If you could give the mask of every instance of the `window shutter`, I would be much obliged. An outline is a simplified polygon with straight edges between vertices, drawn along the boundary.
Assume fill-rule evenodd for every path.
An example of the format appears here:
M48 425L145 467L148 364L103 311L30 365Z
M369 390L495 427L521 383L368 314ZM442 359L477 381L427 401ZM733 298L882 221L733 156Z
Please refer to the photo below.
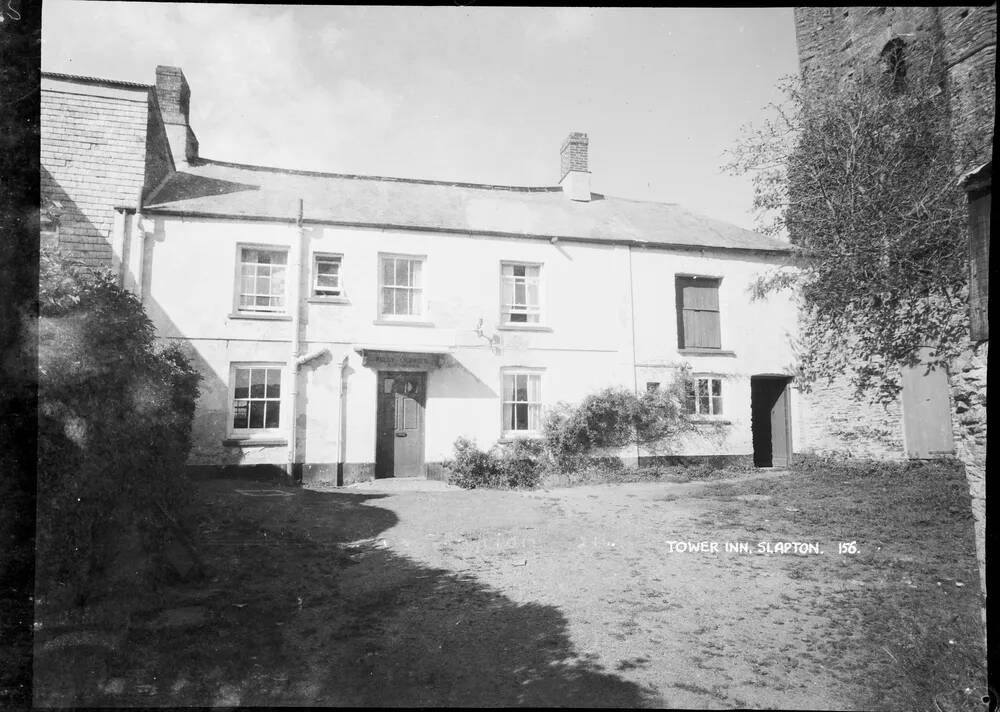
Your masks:
M678 342L680 348L721 348L721 334L719 313L718 280L686 278L678 277L677 282L678 314Z

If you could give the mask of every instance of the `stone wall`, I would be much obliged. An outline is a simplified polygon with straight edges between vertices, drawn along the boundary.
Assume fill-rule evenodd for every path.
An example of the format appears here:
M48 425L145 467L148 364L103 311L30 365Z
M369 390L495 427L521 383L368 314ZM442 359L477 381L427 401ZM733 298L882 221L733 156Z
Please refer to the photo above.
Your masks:
M907 61L912 67L928 69L939 82L949 99L953 135L956 141L956 181L964 172L991 161L995 118L996 4L985 6L929 7L879 7L795 8L795 22L801 72L805 80L825 72L838 79L870 71L880 71L879 57L888 42L898 39L904 41ZM984 552L986 428L986 366L988 342L973 344L953 363L950 372L953 429L957 456L965 463L976 522L977 553L983 574ZM829 420L842 418L838 404L844 396L828 392L814 395L832 403Z
M987 431L987 369L988 341L970 346L953 364L950 371L953 407L953 429L955 436L956 454L965 465L975 519L977 546L983 547L985 540L985 490ZM977 552L981 570L981 578L985 576L984 563L985 552L982 548Z
M800 404L799 417L794 425L797 433L796 441L802 443L800 452L821 455L832 455L881 460L899 460L904 458L901 410L898 400L886 406L853 396L853 388L846 377L840 377L829 383L822 381L813 385L809 392L800 392L798 396Z

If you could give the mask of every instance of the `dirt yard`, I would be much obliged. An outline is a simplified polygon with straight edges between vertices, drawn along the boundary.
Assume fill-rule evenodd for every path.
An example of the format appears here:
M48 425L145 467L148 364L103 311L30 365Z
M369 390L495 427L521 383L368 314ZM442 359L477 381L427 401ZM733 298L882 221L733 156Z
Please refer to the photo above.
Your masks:
M42 619L36 636L35 700L38 705L660 706L686 708L984 710L985 678L979 590L967 496L961 480L948 470L916 469L906 475L826 476L821 473L765 473L730 481L602 485L537 491L422 491L404 484L319 491L237 481L213 481L199 484L200 547L212 573L204 583L176 585L116 604L119 609L73 637ZM802 553L778 553L781 542L802 542ZM726 551L726 542L749 545L750 551Z

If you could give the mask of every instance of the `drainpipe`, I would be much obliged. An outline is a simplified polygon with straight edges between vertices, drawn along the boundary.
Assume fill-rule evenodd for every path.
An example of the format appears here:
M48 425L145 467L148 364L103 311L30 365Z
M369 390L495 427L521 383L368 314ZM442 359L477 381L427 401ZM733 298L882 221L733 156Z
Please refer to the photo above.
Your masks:
M298 379L300 344L301 281L302 274L301 263L301 254L304 241L303 212L303 200L300 198L296 237L291 254L292 300L291 347L288 365L289 385L289 401L288 452L287 473L289 480L294 482L295 478L294 468L296 463L297 449Z
M349 364L349 355L345 355L341 363L340 376L340 396L338 420L339 430L338 456L337 473L337 485L343 485L344 469L346 462L346 431L346 370Z
M626 252L627 266L628 296L629 306L629 317L631 341L631 357L630 361L633 383L633 391L638 396L638 386L636 362L636 343L635 324L634 305L635 299L633 281L632 258L632 245L627 245L627 254ZM639 464L640 448L637 442L635 446L636 466Z

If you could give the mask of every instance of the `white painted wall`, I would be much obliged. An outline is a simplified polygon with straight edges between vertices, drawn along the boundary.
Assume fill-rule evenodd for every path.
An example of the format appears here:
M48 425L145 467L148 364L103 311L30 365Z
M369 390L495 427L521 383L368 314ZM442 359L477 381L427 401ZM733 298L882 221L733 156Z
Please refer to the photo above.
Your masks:
M455 438L463 434L487 448L501 435L501 368L514 366L543 367L543 398L546 402L575 401L607 384L644 388L647 380L667 381L677 363L686 358L698 372L725 373L727 414L735 425L723 452L749 454L749 375L784 372L792 360L785 332L795 324L791 304L749 302L745 285L768 264L764 258L678 251L632 250L625 246L327 226L307 226L303 234L303 295L308 295L313 252L343 254L342 280L347 303L305 303L302 313L302 354L326 347L331 355L304 365L299 376L300 405L297 417L300 461L335 464L340 456L341 364L346 356L346 463L370 463L375 453L376 371L362 365L357 345L451 350L442 369L428 373L425 460L436 463L450 456ZM196 419L192 465L286 461L284 446L225 448L229 369L232 361L287 361L292 322L233 318L238 243L293 246L299 233L291 224L159 216L145 246L144 301L161 337L185 339L206 377ZM723 276L721 299L723 347L737 352L735 357L683 357L677 352L674 277L677 272ZM377 325L379 252L426 255L424 276L427 326ZM500 330L500 264L504 259L542 264L542 324L547 331ZM495 350L474 332L480 318L487 336L498 335L501 347ZM630 292L634 293L635 354L634 358ZM686 448L690 454L709 454L695 442Z

